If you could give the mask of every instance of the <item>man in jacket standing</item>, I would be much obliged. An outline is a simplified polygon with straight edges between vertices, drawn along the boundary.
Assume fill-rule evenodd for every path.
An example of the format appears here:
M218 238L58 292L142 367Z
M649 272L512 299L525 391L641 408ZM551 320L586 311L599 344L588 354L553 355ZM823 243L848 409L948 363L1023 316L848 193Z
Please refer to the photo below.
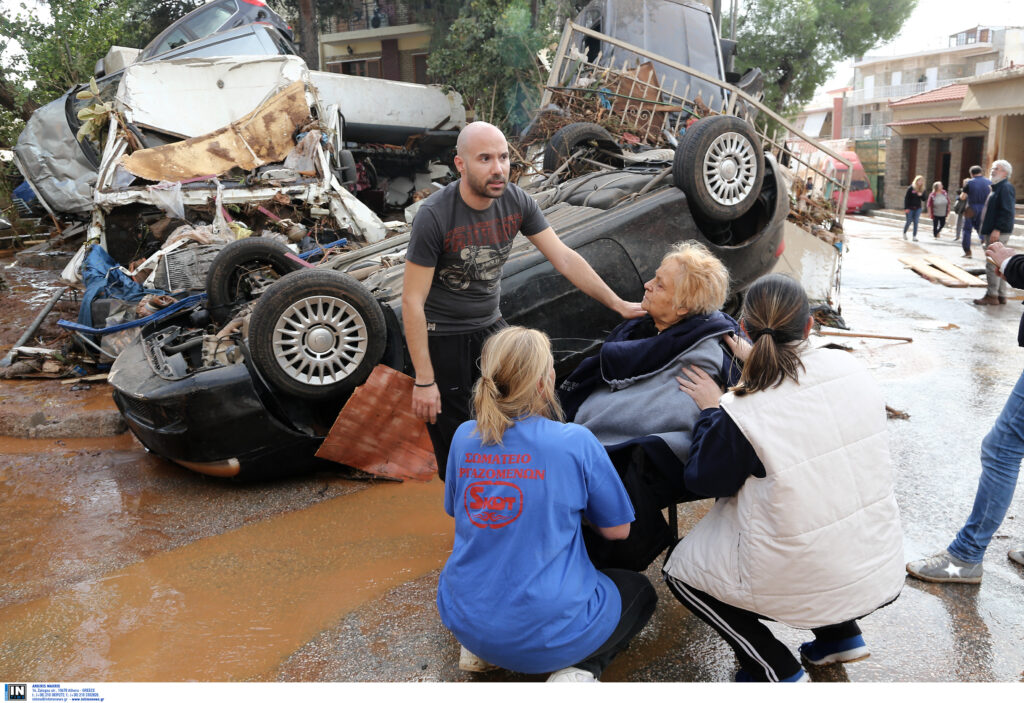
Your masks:
M982 176L983 170L979 165L971 166L970 172L971 178L964 187L967 197L968 210L964 214L962 245L964 252L964 257L971 258L971 239L973 230L980 230L982 210L991 189L991 181Z
M1012 166L1008 161L998 160L993 163L991 174L992 178L991 193L983 209L981 226L979 232L984 244L990 246L996 242L1006 243L1013 229L1015 209L1015 190L1009 179L1012 173ZM973 302L979 305L1005 304L1008 284L1005 278L1000 277L992 263L988 261L986 268L987 290L985 296Z
M1012 500L1024 452L1024 373L1022 373L991 430L982 442L981 453L982 470L972 511L966 522L946 550L928 558L908 563L907 570L911 575L926 581L977 584L981 582L983 556L995 532L1001 524ZM1013 169L1007 161L996 161L993 167L995 184L985 217L986 224L993 217L992 232L995 237L987 252L995 270L1015 287L1024 287L1024 257L999 241L999 236L1012 230L1013 218L1014 188L1008 181ZM1008 551L1008 558L1024 566L1024 545L1018 545ZM1024 347L1024 316L1018 329L1018 344Z

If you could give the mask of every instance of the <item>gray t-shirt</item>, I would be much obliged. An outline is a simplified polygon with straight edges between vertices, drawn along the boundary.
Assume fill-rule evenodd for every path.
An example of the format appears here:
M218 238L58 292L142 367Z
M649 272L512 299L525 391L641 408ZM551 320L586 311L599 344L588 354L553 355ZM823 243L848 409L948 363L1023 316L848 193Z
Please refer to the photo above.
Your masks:
M406 260L415 264L434 268L434 275L425 305L428 333L443 335L477 331L494 323L499 317L500 282L503 266L509 255L514 237L520 231L527 236L538 234L549 226L534 200L511 182L501 197L492 201L488 209L479 211L467 206L459 192L459 181L455 181L429 197L414 218Z

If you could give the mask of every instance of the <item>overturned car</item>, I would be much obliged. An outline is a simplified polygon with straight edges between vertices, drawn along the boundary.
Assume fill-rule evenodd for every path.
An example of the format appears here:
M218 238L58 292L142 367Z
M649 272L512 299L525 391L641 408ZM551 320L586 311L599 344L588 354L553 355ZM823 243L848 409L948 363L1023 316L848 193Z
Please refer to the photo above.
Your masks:
M239 290L254 290L264 277L285 273L252 302L238 294L234 320L218 331L201 304L142 329L141 338L118 356L110 375L116 401L133 432L151 451L192 469L212 475L257 478L296 472L315 465L314 453L350 394L379 363L411 372L400 322L403 263L409 235L404 233L324 260L313 268L289 272L269 241L236 257L231 252L259 243L258 238L229 245L220 254L231 258L230 267L213 266L208 281L231 277ZM788 202L773 157L765 158L764 185L743 222L707 237L693 220L685 193L665 173L666 165L652 162L564 182L558 192L544 191L535 194L560 238L581 254L621 297L638 301L667 249L678 240L695 239L708 246L729 266L735 290L740 290L772 267L780 250ZM524 237L514 247L502 275L501 309L508 322L542 329L551 336L558 375L566 374L584 357L595 352L609 331L620 322L616 315L571 286Z
M173 173L192 216L204 207L212 219L234 203L233 217L255 235L225 244L204 268L195 257L186 266L156 265L169 273L158 282L169 287L172 271L193 270L188 280L203 282L207 299L143 326L139 337L121 352L110 371L115 400L135 435L153 452L196 471L222 477L261 478L301 471L319 464L314 455L346 401L379 363L406 373L412 371L400 323L403 265L409 237L406 227L387 225L379 236L361 230L361 218L325 173L336 167L330 147L313 139L309 147L318 150L326 186L300 182L284 201L252 207L243 200L259 186L259 169L279 170L279 163L263 164L232 179L221 177L219 190L206 179L190 185L184 173ZM620 297L637 301L670 245L688 239L704 243L730 270L734 307L743 289L775 265L784 248L783 229L791 204L785 171L752 124L758 105L752 98L730 99L731 86L713 76L697 76L722 91L717 107L685 95L677 100L638 68L619 76L570 52L564 39L551 84L567 112L582 99L602 104L599 89L631 96L622 102L623 137L653 137L641 148L627 148L598 125L578 122L566 125L551 140L546 174L526 186L561 239L581 254ZM524 238L518 239L501 274L501 310L506 321L541 329L550 336L558 375L564 375L597 349L620 318L575 288ZM98 189L97 203L129 208L155 184ZM321 258L316 262L303 261L283 247L289 228L265 217L259 207L306 229L295 233L299 244ZM122 155L105 161L104 184L122 183L115 163L134 174ZM328 145L332 140L327 108L314 109ZM313 211L332 215L318 226L310 226ZM302 201L306 217L284 217ZM318 246L340 237L349 240L341 248ZM130 155L135 160L152 158L145 148ZM643 103L659 106L659 110L632 110ZM338 203L325 208L318 193ZM611 39L587 29L600 42ZM642 132L637 117L648 119ZM584 32L573 24L566 32Z

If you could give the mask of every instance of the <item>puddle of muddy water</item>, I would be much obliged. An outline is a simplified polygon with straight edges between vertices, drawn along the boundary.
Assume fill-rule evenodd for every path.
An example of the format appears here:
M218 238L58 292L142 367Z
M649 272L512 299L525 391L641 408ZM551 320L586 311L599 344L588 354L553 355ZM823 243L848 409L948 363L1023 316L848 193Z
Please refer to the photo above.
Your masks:
M453 522L442 510L442 483L377 484L363 491L188 544L41 599L9 607L0 612L0 662L19 662L18 675L31 680L121 680L125 681L242 680L257 678L347 613L396 586L440 567L451 550Z

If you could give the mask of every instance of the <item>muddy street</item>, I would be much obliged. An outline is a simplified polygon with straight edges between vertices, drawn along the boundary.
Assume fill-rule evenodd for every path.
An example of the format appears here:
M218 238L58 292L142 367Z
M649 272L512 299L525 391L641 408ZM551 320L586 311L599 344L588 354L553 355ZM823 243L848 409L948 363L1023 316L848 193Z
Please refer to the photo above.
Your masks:
M458 644L440 623L434 603L438 574L450 550L454 523L443 512L441 482L357 481L333 471L266 483L241 483L198 475L149 454L122 426L106 386L74 390L58 381L2 381L0 390L0 560L7 573L0 591L0 678L40 681L538 681L544 678L503 672L468 674L457 670ZM1024 351L1016 345L1021 293L1006 306L974 306L979 288L949 288L928 282L897 261L904 255L937 255L959 264L961 251L945 231L939 241L903 242L899 227L875 219L848 218L849 249L843 263L841 313L853 332L912 337L912 343L866 338L813 337L814 344L840 343L864 360L883 386L887 405L910 416L888 422L907 561L931 554L946 546L970 510L979 474L978 448L1024 366ZM986 558L982 586L926 584L909 578L899 600L860 622L872 656L861 663L808 668L813 680L867 682L1024 681L1024 569L1006 559L1007 548L1024 543L1024 489L1019 490ZM730 681L737 665L726 644L674 600L653 565L648 573L661 598L650 624L604 674L604 681ZM680 507L680 530L688 530L710 507L707 501ZM809 637L802 632L773 624L771 629L793 649ZM1014 236L1009 246L1022 246L1024 237Z

